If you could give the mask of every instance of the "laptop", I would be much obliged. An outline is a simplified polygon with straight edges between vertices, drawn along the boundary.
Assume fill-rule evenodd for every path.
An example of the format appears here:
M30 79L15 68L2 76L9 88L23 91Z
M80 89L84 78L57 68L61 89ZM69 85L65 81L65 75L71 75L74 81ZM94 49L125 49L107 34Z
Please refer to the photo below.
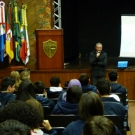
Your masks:
M128 61L118 61L117 66L118 69L126 69L128 66Z

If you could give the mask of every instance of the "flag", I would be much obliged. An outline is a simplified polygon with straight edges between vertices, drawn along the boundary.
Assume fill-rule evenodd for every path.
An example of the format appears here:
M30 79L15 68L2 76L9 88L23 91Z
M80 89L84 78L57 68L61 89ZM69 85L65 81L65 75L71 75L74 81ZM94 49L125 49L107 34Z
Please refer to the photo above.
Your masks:
M0 61L3 62L4 60L4 54L5 40L5 28L3 24L0 24Z
M19 62L20 62L20 54L21 40L20 28L20 24L18 14L18 9L17 4L14 0L13 9L13 20L14 24L13 29L14 42L15 46L15 60Z
M11 64L11 60L14 58L14 54L13 43L12 32L10 22L11 24L9 17L11 14L10 10L11 12L10 2L9 4L8 7L9 5L6 18L6 41L5 48L6 52L9 56L9 61Z
M20 22L21 26L20 30L21 32L21 46L20 53L20 57L25 65L28 63L30 54L29 44L28 33L27 28L27 24L26 9L27 8L26 4L23 4L21 8Z
M0 1L0 61L3 62L4 60L4 55L5 41L5 3L2 1Z

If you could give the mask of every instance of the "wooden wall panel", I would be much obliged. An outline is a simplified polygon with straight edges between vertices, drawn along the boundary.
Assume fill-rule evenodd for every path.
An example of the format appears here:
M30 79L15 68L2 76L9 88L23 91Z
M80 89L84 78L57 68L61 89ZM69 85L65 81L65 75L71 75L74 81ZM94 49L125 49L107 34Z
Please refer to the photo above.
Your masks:
M62 86L63 87L65 82L69 80L74 78L78 79L81 73L88 73L89 77L90 75L90 71L89 69L86 69L82 70L56 70L54 71L50 70L44 71L31 71L31 80L34 82L38 80L40 80L44 82L47 87L51 86L49 81L52 76L56 76L60 77ZM118 82L119 83L126 87L128 90L128 96L129 100L135 100L135 70L122 70L124 71L118 70L119 77ZM108 79L108 72L111 70L107 69L109 70L106 70L106 76Z
M62 87L64 87L65 82L70 80L71 79L76 79L74 78L78 79L81 73L88 73L89 77L90 75L90 71L89 69L75 70L67 70L63 69L65 70L46 70L42 71L34 70L31 71L31 78L32 82L34 82L38 80L40 80L44 82L47 88L48 87L50 86L50 82L49 82L51 77L53 76L57 76L60 77L61 81ZM118 82L119 83L126 87L128 90L128 96L129 100L135 100L135 70L124 70L122 71L118 70L119 77ZM1 83L2 78L7 76L11 76L10 75L11 70L5 69L7 70L2 69L4 70L0 70L0 81ZM108 72L111 70L109 69L107 70L106 71L106 76L108 79Z

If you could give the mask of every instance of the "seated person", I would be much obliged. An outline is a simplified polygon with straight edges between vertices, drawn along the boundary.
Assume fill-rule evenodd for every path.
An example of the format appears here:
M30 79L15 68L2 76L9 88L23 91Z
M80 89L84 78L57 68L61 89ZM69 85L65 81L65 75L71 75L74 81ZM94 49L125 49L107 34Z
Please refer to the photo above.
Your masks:
M46 89L48 97L51 97L49 98L54 97L55 97L55 98L59 96L59 95L63 90L63 88L61 86L61 82L59 77L55 76L51 78L50 81L51 86L50 87Z
M81 135L115 135L115 127L112 121L110 120L104 116L94 116L84 125L83 130L83 134Z
M19 86L21 82L20 77L20 75L18 71L12 71L10 75L11 77L11 78L15 79L15 89L16 87L15 91L17 91Z
M24 70L20 73L20 79L23 81L30 81L30 70L26 70L28 69Z
M31 133L30 128L26 125L22 123L18 122L20 121L14 120L7 120L1 123L0 124L0 131L1 135L31 135Z
M26 103L33 107L33 108L37 110L35 111L38 111L39 115L43 117L41 118L44 118L44 115L45 111L44 113L43 108L41 104L39 104L41 103L34 99L30 99L26 101ZM43 135L43 131L39 128L35 128L37 129L34 129L34 132L40 135ZM49 130L52 128L49 122L50 121L45 121L48 122L49 129L48 127ZM52 130L52 133L57 132L54 130Z
M110 82L111 92L114 93L123 93L125 96L126 98L127 91L125 87L118 83L117 84L117 80L119 77L116 71L110 71L108 74Z
M117 115L123 122L126 114L127 116L127 111L126 107L124 107L122 103L116 100L115 98L111 97L110 96L110 84L109 82L106 78L102 77L104 78L99 78L96 85L98 90L99 95L100 95L103 102L104 108L104 114L107 115L112 115L114 114Z
M36 134L39 135L49 135L47 134L53 135L57 135L57 132L56 131L52 129L48 120L44 120L43 116L32 106L22 101L16 100L17 101L12 101L10 102L1 110L0 115L0 123L10 119L16 120L22 123L28 125L26 126L30 127L32 135L34 134L34 129L38 129L40 126L41 125L46 129L46 133L40 134Z
M35 89L35 93L39 96L47 97L47 93L45 89L46 89L44 83L41 81L37 81L34 83Z
M104 110L103 105L101 99L98 95L98 94L95 93L90 91L91 92L86 93L82 93L84 94L82 95L79 103L78 113L79 112L80 119L76 121L71 122L66 128L63 132L62 135L81 135L83 131L83 128L87 121L89 121L90 118L94 116L99 116L100 114L100 116L104 114ZM115 134L113 135L121 135L121 134L117 128L116 126L115 129Z
M79 86L73 85L75 86L72 86L67 89L66 100L67 101L59 101L55 106L52 112L52 114L78 114L78 104L82 94L82 90Z
M82 73L79 78L79 80L81 84L82 88L82 92L84 93L89 91L93 91L93 92L97 93L97 89L96 86L89 84L90 80L90 79L87 73Z
M80 87L81 89L81 84L79 80L75 79L71 79L68 83L67 89L71 87L72 86L76 85ZM66 98L67 90L65 90L59 95L58 100L59 101L66 101Z
M15 90L15 79L8 77L6 77L2 79L1 83L1 87L2 87L0 91L0 101L1 105L0 108L4 106L9 102L16 99L16 95L14 94L13 94Z
M39 101L42 105L43 106L49 106L51 109L51 111L54 107L54 102L51 100L45 97L37 96L35 92L35 88L36 89L34 85L29 81L23 81L20 85L16 94L16 98L17 100L21 100L25 102L25 101L30 99L33 98Z

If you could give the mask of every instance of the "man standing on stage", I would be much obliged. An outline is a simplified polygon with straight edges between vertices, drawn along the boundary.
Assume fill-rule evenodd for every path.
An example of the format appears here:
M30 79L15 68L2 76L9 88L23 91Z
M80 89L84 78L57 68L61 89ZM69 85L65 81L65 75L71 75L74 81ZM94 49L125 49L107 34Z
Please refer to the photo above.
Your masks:
M93 85L96 85L97 79L101 77L104 77L105 75L105 67L107 64L107 53L103 51L102 50L103 47L101 43L97 43L95 47L96 50L90 53L90 65L92 66L91 73L92 77L92 81Z

